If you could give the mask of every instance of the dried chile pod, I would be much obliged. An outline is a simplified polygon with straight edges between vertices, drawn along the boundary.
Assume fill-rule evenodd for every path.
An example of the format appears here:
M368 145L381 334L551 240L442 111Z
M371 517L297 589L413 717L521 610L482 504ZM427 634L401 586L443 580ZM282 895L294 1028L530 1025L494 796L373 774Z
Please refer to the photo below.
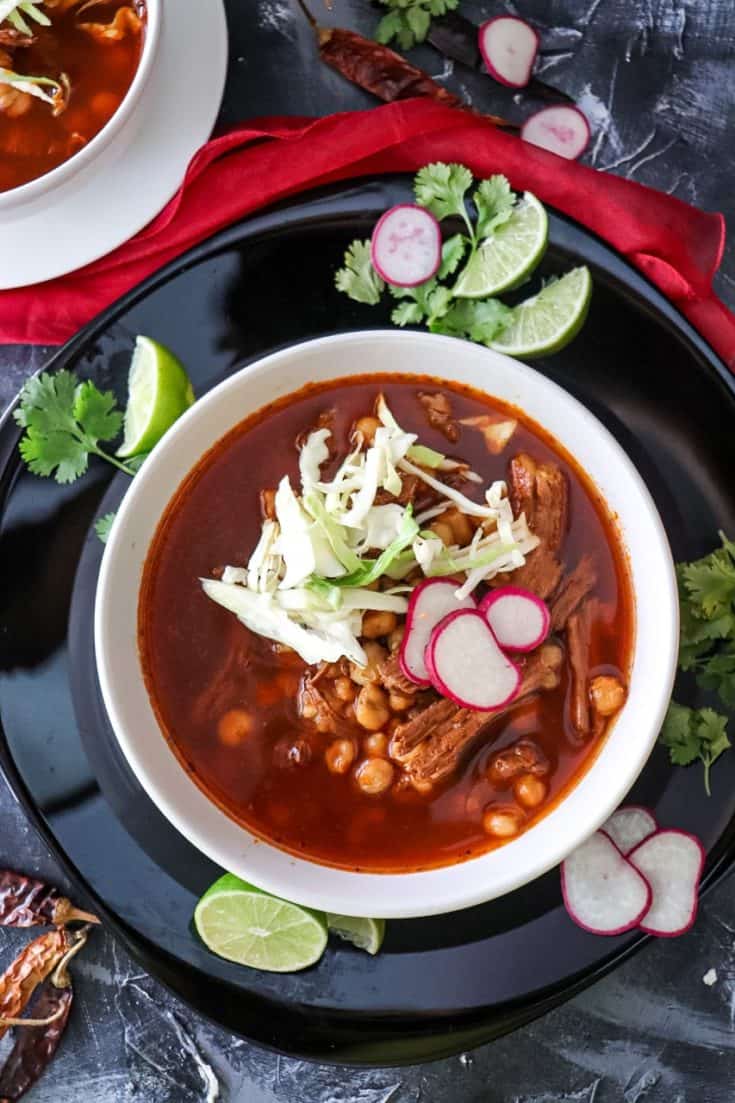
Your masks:
M76 909L68 899L60 894L58 890L47 885L41 881L10 870L1 870L0 875L0 925L5 926L22 928L39 925L50 925L61 926L73 921L99 923L98 919L89 913Z
M30 1026L17 1029L15 1043L0 1072L0 1103L14 1103L22 1097L43 1074L54 1056L67 1024L73 1000L73 991L71 985L61 988L55 986L51 978L47 978L40 987L31 1005L31 1016L33 1020L47 1020L44 1025Z
M6 1033L10 1025L21 1016L37 988L59 965L68 953L82 941L86 941L86 935L58 928L39 936L27 945L0 977L0 1038Z
M390 102L415 96L425 97L452 107L463 106L461 99L445 89L424 72L390 49L353 32L339 28L318 28L319 49L322 60L354 83L386 102Z

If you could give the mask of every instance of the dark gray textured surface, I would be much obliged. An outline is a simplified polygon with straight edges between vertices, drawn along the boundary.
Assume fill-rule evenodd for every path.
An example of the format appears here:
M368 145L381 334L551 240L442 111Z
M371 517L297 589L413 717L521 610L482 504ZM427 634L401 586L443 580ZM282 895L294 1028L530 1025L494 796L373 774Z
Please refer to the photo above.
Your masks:
M234 1103L445 1103L731 1103L735 1098L735 893L730 879L709 896L695 930L683 939L652 944L628 964L572 1002L514 1035L466 1056L412 1069L360 1072L309 1065L264 1053L208 1025L141 972L114 940L99 933L78 968L78 1000L67 1037L46 1079L27 1097L33 1103L185 1103L219 1099ZM731 0L525 0L517 6L551 30L547 38L559 51L542 59L543 74L576 97L589 116L594 132L590 158L595 165L657 187L735 219L735 84L731 76L735 48L735 9ZM292 0L229 0L232 62L222 118L230 122L249 115L330 112L373 102L315 63L313 41ZM57 870L0 781L0 862L59 879ZM504 94L478 76L460 74L430 50L420 51L421 64L488 110L505 103ZM0 404L6 404L28 373L43 362L43 349L0 349ZM332 21L369 32L376 18L367 0L335 0ZM729 247L718 282L720 295L735 306L735 255ZM516 6L466 1L463 10L479 19ZM0 959L9 957L18 937L0 930ZM716 969L716 983L707 987L701 978Z

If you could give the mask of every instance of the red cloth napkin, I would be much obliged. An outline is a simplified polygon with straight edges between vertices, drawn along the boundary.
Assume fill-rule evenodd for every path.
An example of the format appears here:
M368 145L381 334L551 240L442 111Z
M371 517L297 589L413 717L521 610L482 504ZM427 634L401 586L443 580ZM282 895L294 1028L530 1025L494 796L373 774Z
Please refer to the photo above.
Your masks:
M431 160L462 161L479 177L502 171L516 190L527 190L598 234L643 272L685 315L734 371L735 367L735 318L712 292L711 282L720 262L724 245L724 220L720 214L703 212L670 196L548 153L496 128L471 113L422 100L410 100L360 112L343 113L319 119L290 117L255 120L210 141L193 159L178 195L144 231L104 258L69 275L31 288L0 292L0 342L61 344L99 311L164 264L219 229L268 204L324 183L374 174L413 171Z

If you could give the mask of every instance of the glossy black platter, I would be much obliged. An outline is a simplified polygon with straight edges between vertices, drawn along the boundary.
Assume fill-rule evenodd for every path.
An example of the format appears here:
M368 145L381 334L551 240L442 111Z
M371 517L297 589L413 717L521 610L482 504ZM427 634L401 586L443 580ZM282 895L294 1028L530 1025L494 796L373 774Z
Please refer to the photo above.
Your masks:
M335 943L317 967L297 975L268 975L233 966L207 953L191 929L194 902L219 871L176 832L149 801L122 757L103 710L95 675L91 614L102 547L91 529L95 517L116 507L127 481L96 464L82 480L67 488L30 476L18 461L16 426L8 415L0 426L0 541L2 573L0 608L0 759L7 779L58 858L143 965L205 1015L248 1039L287 1053L324 1061L384 1066L442 1057L490 1040L553 1007L602 975L646 941L635 934L603 940L572 925L562 908L556 872L497 902L444 917L390 923L383 951L375 958ZM333 273L349 240L367 233L381 210L410 196L408 179L395 178L324 190L244 222L195 248L104 313L52 358L49 368L70 367L123 395L134 335L148 333L173 348L187 365L198 395L252 359L287 344L331 332L386 325L386 313L351 303L333 289ZM720 527L735 532L735 388L729 373L675 310L616 254L574 223L552 216L551 241L542 275L584 260L593 270L595 289L589 320L580 337L563 353L534 365L575 394L608 425L641 471L660 508L677 560L710 551ZM661 823L699 833L708 848L707 886L729 867L735 834L735 753L724 756L714 770L712 798L706 798L700 769L673 769L658 747L631 795L655 808ZM678 697L694 705L698 691L682 684Z

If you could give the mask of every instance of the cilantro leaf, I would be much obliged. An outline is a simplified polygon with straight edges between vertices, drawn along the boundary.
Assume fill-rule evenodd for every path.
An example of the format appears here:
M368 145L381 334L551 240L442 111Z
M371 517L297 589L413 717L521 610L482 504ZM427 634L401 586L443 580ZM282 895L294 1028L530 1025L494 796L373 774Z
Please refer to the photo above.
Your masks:
M477 222L476 229L478 240L482 240L492 235L493 231L510 219L515 201L515 196L506 177L501 175L494 175L488 179L481 181L473 195L473 199L477 212Z
M32 426L27 429L20 443L20 453L32 473L40 476L47 477L55 473L56 482L63 485L73 482L88 469L88 451L84 444L67 431L50 430L44 433Z
M433 17L442 15L458 6L460 0L380 0L381 4L391 10L380 20L375 33L376 40L384 45L396 40L402 49L409 49L425 40L430 29L431 21Z
M434 278L422 284L411 287L388 285L393 297L400 300L413 300L409 302L403 302L393 310L392 319L397 325L417 324L425 318L429 327L435 319L441 318L449 309L452 301L452 293L450 289L442 285Z
M443 243L441 264L437 276L439 280L455 273L465 254L468 243L467 237L459 232L449 238Z
M116 515L114 512L109 512L95 522L94 528L97 535L103 544L107 543L112 525Z
M112 392L102 392L90 381L85 381L76 388L73 410L73 417L80 425L85 435L97 441L108 441L116 437L122 427L123 415L116 407L116 399Z
M417 5L406 10L406 21L417 43L423 42L428 34L431 22L431 14L423 6Z
M397 326L402 327L409 325L416 325L421 323L425 317L424 312L420 305L414 301L403 301L393 309L391 316L391 321Z
M427 209L440 221L451 215L462 217L468 225L474 241L474 229L469 221L465 204L465 196L473 180L472 173L464 165L435 162L426 166L419 171L415 179L414 190L417 203Z
M680 579L693 616L697 618L710 620L724 613L733 614L733 606L735 602L735 546L721 533L722 547L699 560L680 566Z
M369 240L355 240L349 246L344 255L344 267L336 272L335 283L337 289L345 293L354 301L375 306L380 300L385 284L372 266Z
M73 430L75 423L73 413L75 394L78 381L74 374L64 369L55 374L44 373L31 377L25 384L20 394L20 403L13 416L20 427L27 428L32 427L40 433L52 431Z
M398 10L392 10L382 17L375 31L375 40L381 44L388 44L395 39L396 41L405 31L405 25L404 16L402 12Z
M458 337L464 337L479 343L490 343L507 325L512 315L512 311L497 299L477 300L461 299L456 301L437 323L431 326L432 331Z
M21 455L31 471L40 476L54 476L60 484L72 483L87 470L90 454L97 455L129 474L133 473L129 465L104 452L99 446L100 441L109 441L117 435L122 424L122 413L117 409L114 395L110 392L102 392L90 381L80 382L74 374L65 369L55 374L43 373L27 381L21 392L19 405L14 414L15 420L25 431L20 442Z
M710 771L712 766L722 753L731 746L727 733L727 719L710 708L695 710L672 702L669 707L659 740L668 748L672 764L686 766L699 759L702 763L704 768L706 793L710 796Z

